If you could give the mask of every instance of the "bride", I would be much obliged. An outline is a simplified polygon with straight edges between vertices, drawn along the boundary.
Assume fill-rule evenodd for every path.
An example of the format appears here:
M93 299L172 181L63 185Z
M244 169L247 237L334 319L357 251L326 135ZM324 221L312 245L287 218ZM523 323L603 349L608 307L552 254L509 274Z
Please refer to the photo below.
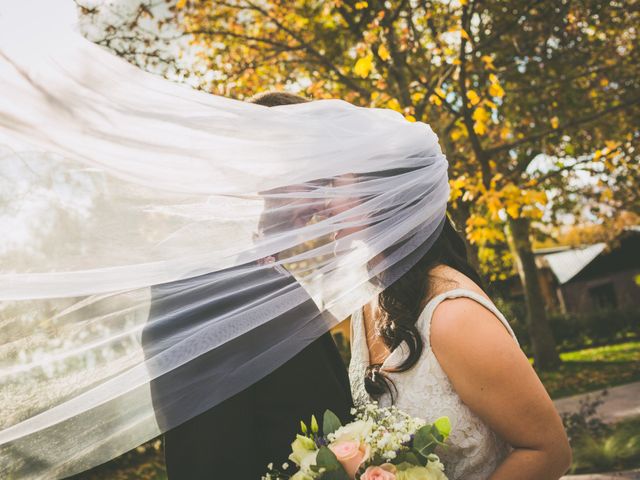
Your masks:
M446 218L442 231L433 244L414 266L362 308L352 314L350 379L355 404L375 399L382 405L394 404L406 412L431 422L441 415L447 415L453 423L448 448L438 452L446 467L447 478L471 480L557 479L570 467L571 451L561 420L550 398L522 350L509 324L481 287L479 276L467 262L464 244L450 221ZM333 202L331 209L335 212L342 210L342 202ZM343 177L342 183L350 182L354 177Z

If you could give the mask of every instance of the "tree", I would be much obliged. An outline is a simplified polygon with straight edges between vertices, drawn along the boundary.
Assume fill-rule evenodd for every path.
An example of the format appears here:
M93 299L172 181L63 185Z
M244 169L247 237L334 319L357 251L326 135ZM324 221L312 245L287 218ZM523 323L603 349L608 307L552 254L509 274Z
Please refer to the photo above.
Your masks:
M532 225L545 220L546 186L561 183L564 174L595 163L607 179L615 169L623 175L637 154L637 118L639 110L637 30L639 2L613 2L601 0L524 1L436 0L355 1L277 0L179 0L162 20L191 40L191 50L198 55L198 67L184 74L194 85L217 94L241 98L266 89L279 88L302 92L315 98L337 97L365 106L393 108L410 120L428 121L438 133L450 163L452 213L459 224L465 225L470 256L473 264L499 263L507 241L503 226L508 223L526 292L529 326L537 368L553 368L559 361L540 294L531 245ZM541 155L555 160L554 168L543 172L531 167ZM558 195L553 205L570 204Z

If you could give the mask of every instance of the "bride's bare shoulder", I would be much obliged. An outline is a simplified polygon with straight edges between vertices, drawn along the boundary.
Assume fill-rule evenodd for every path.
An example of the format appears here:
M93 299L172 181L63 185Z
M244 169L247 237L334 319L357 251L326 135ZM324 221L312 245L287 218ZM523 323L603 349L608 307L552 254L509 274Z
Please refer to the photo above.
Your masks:
M475 337L475 341L479 341L483 337L496 335L510 337L510 334L495 313L482 304L472 298L462 296L443 300L434 309L430 325L430 337L433 350L439 350L438 346L443 345L445 350L455 345L463 345L462 338ZM464 289L475 293L491 301L491 300L478 284L462 273L448 266L438 266L430 272L433 286L430 298L453 289Z
M428 274L430 278L430 290L427 297L432 298L453 289L465 289L470 290L488 298L480 286L470 278L461 272L447 265L438 265L430 270Z

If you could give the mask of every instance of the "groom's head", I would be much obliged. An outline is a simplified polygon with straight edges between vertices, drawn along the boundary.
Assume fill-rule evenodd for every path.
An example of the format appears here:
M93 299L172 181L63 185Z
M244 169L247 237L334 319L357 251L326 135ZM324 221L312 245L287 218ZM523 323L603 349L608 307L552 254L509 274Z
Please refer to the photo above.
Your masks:
M307 224L315 214L324 209L324 202L302 197L296 197L295 192L309 192L312 187L305 185L289 185L262 192L266 197L264 211L260 223L260 229L264 234L275 233L280 230L288 229L292 227L301 227ZM258 94L250 98L248 102L269 107L273 107L310 102L308 99L290 93L273 91ZM288 195L288 197L278 197L278 195Z
M272 91L267 92L263 92L255 95L248 100L248 102L265 106L270 107L294 104L305 103L309 102L309 100L300 96L286 92Z

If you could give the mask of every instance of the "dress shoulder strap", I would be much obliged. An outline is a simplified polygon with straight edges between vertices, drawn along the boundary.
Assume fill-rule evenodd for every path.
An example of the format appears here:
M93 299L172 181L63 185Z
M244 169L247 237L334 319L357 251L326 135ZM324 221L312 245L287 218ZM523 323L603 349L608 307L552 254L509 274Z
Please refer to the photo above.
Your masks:
M512 328L504 316L492 302L485 297L478 293L468 289L459 288L447 291L433 297L424 308L416 323L417 327L424 334L427 345L430 345L430 326L433 313L438 305L444 300L463 297L472 299L483 306L494 314L501 322L515 341L519 345L517 338Z

